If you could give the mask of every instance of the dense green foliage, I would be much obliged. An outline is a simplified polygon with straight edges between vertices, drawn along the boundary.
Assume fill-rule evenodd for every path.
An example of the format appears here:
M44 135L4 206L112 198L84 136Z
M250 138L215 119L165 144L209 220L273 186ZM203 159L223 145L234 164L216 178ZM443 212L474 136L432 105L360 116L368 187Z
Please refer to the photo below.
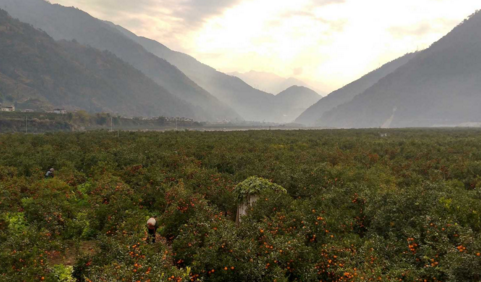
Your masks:
M250 195L261 195L265 192L272 191L279 193L287 193L287 191L281 186L271 182L265 179L257 177L251 177L238 184L233 191L236 197L237 203L241 203Z
M481 130L405 130L387 131L389 137L381 138L378 131L327 131L194 132L140 133L63 133L39 135L0 135L0 281L141 281L480 281L481 275ZM235 186L253 176L261 177L285 188L287 193L266 190L237 227L235 222L236 202ZM153 245L145 243L147 218L158 215L160 242ZM57 170L55 179L44 179L45 170L53 166Z

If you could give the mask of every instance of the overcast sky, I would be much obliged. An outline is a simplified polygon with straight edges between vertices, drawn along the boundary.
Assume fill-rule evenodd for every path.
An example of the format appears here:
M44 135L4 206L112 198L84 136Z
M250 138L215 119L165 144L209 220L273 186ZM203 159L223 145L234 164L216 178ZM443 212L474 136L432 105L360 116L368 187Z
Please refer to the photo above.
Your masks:
M333 90L406 53L426 48L451 30L465 18L481 7L481 1L477 0L50 0L50 2L80 8L96 17L114 22L140 35L154 39L175 50L187 53L223 72L244 72L252 70L270 72L286 77L292 76L309 81L325 91Z

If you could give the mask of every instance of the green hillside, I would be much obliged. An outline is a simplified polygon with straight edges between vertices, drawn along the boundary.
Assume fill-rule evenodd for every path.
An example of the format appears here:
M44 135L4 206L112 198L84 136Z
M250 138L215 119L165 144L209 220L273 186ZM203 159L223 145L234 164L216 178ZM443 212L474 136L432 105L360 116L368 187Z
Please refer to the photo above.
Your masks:
M355 97L363 92L375 84L381 79L393 72L416 56L416 53L405 54L404 56L386 64L375 70L365 75L359 79L331 93L327 96L323 98L309 108L297 118L296 122L308 125L317 125L322 119L323 115L341 105L350 101Z
M50 3L44 0L0 0L0 8L5 9L11 16L42 30L56 40L78 41L81 45L90 46L99 50L105 50L109 51L144 74L173 95L199 108L203 113L202 120L208 119L213 121L242 119L237 113L195 83L177 68L165 60L160 58L144 49L141 45L127 38L121 34L117 30L106 23L78 9Z
M45 33L37 30L31 26L11 18L3 9L0 13L0 98L4 104L13 103L20 109L48 110L54 107L61 107L71 110L83 109L92 112L108 112L117 113L128 116L181 116L199 119L207 118L205 113L191 105L175 97L134 68L125 63L109 52L102 52L92 48L83 46L75 42L56 42Z
M478 108L481 102L481 13L477 12L455 28L451 32L427 49L419 53L407 63L379 81L349 102L325 114L319 125L338 127L356 128L373 127L406 127L461 126L469 124L479 124L481 120L481 113Z

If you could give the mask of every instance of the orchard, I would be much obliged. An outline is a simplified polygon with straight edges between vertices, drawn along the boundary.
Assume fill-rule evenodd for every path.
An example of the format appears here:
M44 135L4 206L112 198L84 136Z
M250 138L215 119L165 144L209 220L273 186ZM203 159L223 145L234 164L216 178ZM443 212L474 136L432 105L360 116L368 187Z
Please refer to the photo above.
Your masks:
M182 132L100 132L44 134L40 135L6 134L0 136L0 281L320 281L481 281L481 131L462 129L413 130L332 130L310 131ZM236 222L238 207L249 193L258 193L257 201L250 206L240 222ZM158 226L156 244L148 244L146 222L152 216L157 216ZM55 178L45 179L45 173L51 167L55 168Z

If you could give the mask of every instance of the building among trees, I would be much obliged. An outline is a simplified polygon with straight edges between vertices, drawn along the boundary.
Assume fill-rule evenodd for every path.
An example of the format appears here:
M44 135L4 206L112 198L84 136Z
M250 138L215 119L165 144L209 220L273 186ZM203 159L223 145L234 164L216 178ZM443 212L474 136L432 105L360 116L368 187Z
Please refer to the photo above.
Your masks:
M57 108L59 109L55 109L54 108L53 113L58 114L67 114L67 111L64 109Z
M15 106L4 106L6 107L1 107L0 110L2 112L15 112Z

